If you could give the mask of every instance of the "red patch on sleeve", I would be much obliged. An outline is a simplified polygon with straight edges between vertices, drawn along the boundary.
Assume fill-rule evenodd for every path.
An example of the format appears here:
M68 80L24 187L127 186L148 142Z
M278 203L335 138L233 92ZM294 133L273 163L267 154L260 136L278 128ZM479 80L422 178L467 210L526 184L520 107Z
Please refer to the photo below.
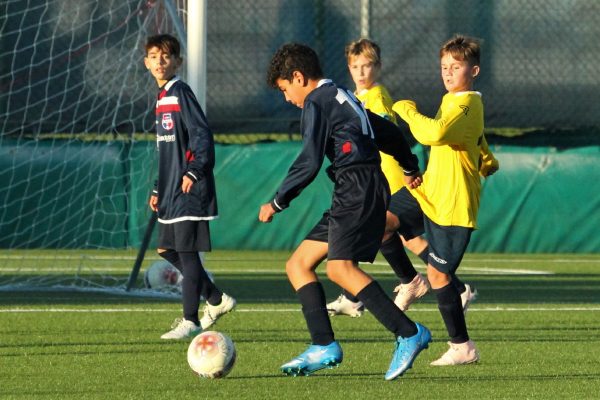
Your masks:
M345 154L347 154L351 152L352 150L352 146L351 142L347 141L342 146L342 152Z
M186 153L186 160L189 162L193 161L195 158L192 152L190 151L192 150L187 150Z

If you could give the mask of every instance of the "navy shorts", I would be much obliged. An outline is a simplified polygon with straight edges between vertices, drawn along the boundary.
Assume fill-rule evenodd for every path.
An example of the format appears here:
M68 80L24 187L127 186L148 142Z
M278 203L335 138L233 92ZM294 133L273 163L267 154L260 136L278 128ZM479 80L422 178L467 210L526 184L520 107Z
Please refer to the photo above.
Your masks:
M463 257L470 240L473 229L459 226L442 226L435 223L425 216L424 221L425 231L429 245L428 250L428 263L438 270L447 274L454 274L456 271Z
M406 240L425 234L429 245L428 250L428 263L438 270L447 274L453 274L459 266L470 240L473 229L459 226L441 226L429 219L423 212L418 202L405 186L393 195L390 202L389 211L398 217L400 224L398 231Z
M204 252L211 251L211 244L209 226L209 222L205 220L199 221L183 221L170 224L164 224L159 222L158 248L174 250L178 252L193 252L200 251Z
M348 167L336 172L336 178L331 207L308 234L305 239L319 241L328 243L328 260L351 260L355 262L373 262L381 245L385 227L385 216L389 199L389 187L379 165L361 165Z
M392 195L388 210L399 218L400 222L400 227L397 232L402 235L405 240L409 240L424 234L423 213L418 202L406 187L402 187Z

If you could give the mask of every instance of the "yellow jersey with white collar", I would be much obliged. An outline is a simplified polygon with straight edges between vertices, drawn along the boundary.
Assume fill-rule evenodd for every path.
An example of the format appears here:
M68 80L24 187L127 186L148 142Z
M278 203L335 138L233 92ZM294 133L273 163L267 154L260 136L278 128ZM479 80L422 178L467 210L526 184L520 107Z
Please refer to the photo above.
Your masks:
M419 113L414 102L405 100L394 103L393 110L408 124L415 139L424 145L431 146L429 162L423 177L423 182L421 186L411 191L419 203L423 211L433 222L443 226L458 226L475 228L480 201L481 182L479 174L482 145L493 160L483 133L484 123L483 104L481 98L481 93L473 91L447 93L444 97L435 118L431 118Z
M396 124L396 116L392 109L393 102L389 93L385 87L379 84L375 84L369 89L365 89L355 94L365 108L378 115L391 121ZM390 192L394 193L404 185L404 176L402 168L394 158L387 154L380 152L381 162L381 168L387 180L390 187Z

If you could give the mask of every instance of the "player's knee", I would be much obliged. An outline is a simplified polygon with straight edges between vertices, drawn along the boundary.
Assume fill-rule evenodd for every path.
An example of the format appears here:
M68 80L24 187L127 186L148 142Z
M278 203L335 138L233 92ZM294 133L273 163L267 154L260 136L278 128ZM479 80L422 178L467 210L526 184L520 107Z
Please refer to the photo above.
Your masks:
M396 232L389 231L385 231L382 239L382 243L384 243L388 241L395 233Z
M295 258L290 258L286 263L285 267L286 271L286 273L288 276L296 274L300 272L306 268L303 267L303 263L301 259Z
M432 288L436 289L444 287L450 283L450 276L447 274L438 270L430 265L427 268L427 277L430 284Z
M327 277L333 282L341 286L347 276L349 276L350 270L348 265L337 263L327 263L326 270Z
M385 228L386 234L391 234L392 232L396 232L400 226L400 222L397 216L389 211L387 211L386 214L386 226Z
M329 279L330 280L335 283L339 285L339 268L335 268L328 264L326 267L326 274Z

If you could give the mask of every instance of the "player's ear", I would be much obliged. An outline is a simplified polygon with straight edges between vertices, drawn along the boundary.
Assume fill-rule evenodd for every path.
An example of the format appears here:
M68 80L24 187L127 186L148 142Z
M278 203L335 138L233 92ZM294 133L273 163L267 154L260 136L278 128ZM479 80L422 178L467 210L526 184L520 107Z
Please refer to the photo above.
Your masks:
M297 82L300 86L306 86L308 82L307 81L305 78L305 77L302 72L296 70L296 71L293 72L292 77L292 83L293 81Z
M480 66L478 65L473 65L471 71L472 78L474 78L479 75L480 70Z
M144 64L147 69L150 69L150 66L149 61L147 56L145 57L144 58Z

